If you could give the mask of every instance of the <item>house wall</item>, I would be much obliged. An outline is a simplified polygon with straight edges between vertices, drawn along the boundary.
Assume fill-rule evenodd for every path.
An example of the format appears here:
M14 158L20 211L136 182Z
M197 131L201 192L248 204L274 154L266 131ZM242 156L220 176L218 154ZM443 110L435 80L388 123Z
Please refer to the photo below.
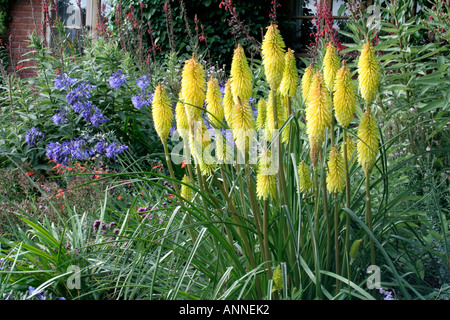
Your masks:
M32 74L32 70L21 69L27 64L26 63L20 64L19 61L27 57L23 55L28 51L29 42L27 42L31 33L34 32L42 36L42 0L16 0L11 2L10 5L9 14L12 18L8 26L8 30L11 55L14 61L14 65L22 77L26 77Z

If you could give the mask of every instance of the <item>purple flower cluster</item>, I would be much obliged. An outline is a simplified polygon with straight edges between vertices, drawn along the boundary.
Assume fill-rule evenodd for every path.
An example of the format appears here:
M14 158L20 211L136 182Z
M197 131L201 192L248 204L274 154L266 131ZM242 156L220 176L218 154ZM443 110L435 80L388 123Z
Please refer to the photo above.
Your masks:
M154 94L144 90L138 90L138 95L132 96L132 102L135 108L140 109L144 108L143 107L148 105L151 104L154 96Z
M152 220L153 216L153 214L147 212L150 211L154 208L150 205L144 207L140 207L137 209L137 213L142 215L139 216L143 219L148 218L150 220Z
M71 78L68 76L64 74L60 74L55 78L54 82L55 88L60 91L67 89L70 86L74 85L77 81L76 79Z
M103 141L99 141L95 144L87 139L73 139L62 143L58 142L50 142L46 148L46 154L49 159L61 164L66 165L71 161L75 159L78 160L84 160L92 157L97 154L101 155L105 155L109 158L115 159L117 155L124 152L128 147L123 145L119 145L116 141L109 143Z
M118 228L113 228L117 225L116 224L115 222L111 222L107 225L100 220L95 220L93 224L93 231L96 232L101 229L102 231L103 229L102 234L104 234L106 233L108 229L113 229L112 232L116 234L117 233L121 230Z
M127 80L125 76L120 69L117 72L113 73L109 79L109 83L112 88L115 89L116 89L122 86Z
M92 149L88 147L86 139L73 139L62 143L56 142L51 142L47 145L46 150L46 154L48 158L53 160L57 163L67 165L71 160L75 159L79 160L83 160L87 159L91 157L95 154Z
M75 88L66 95L66 99L68 103L72 108L75 112L81 114L86 121L91 123L94 127L98 127L101 124L109 121L109 119L101 113L97 106L94 105L92 101L89 100L92 95L90 91L94 86L84 81L79 83Z
M136 80L136 82L137 86L143 91L150 83L150 79L148 75L145 74Z
M58 113L55 113L52 117L52 119L56 126L57 125L62 124L67 122L68 118L67 115L67 111L65 108L61 107Z
M381 289L380 287L379 292L385 296L383 299L384 300L395 300L395 299L392 295L393 293L391 291L385 290L382 288Z
M25 141L30 147L34 147L39 141L43 140L43 139L45 135L41 132L35 127L33 127L27 131L25 137Z
M46 297L45 292L46 291L40 291L33 296L39 300L43 300L52 299L51 292L49 296L50 297ZM28 290L28 294L31 295L37 290L34 288L35 287L29 286ZM67 300L63 297L57 297L56 300Z
M115 141L111 143L108 143L104 141L100 141L96 143L95 148L98 154L104 154L109 158L116 159L117 154L119 154L125 152L128 148L128 146L122 145L120 145Z

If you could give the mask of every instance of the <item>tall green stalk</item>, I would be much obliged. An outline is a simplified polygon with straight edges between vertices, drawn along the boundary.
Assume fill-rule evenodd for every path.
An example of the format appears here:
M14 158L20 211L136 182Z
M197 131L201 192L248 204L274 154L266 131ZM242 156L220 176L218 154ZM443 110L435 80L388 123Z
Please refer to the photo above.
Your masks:
M344 132L343 147L344 152L343 158L344 156L345 178L345 182L346 186L345 191L346 207L350 209L350 195L351 189L349 175L349 166L347 150L348 150L348 137ZM348 256L350 248L350 216L348 212L345 213L346 219L346 226L344 244L344 256ZM345 274L346 264L343 264L343 274ZM352 267L349 264L348 268ZM350 276L350 269L348 275ZM349 281L352 279L349 277Z
M278 149L278 176L278 182L279 192L283 194L283 201L280 203L288 204L288 196L285 179L284 172L284 168L282 158L282 145L281 141L280 136L277 131L277 135L276 139L275 144ZM279 124L278 113L276 102L276 96L277 92L273 89L272 100L272 104L274 123L274 128L276 132L279 128Z
M368 226L369 230L373 233L372 217L371 208L370 186L370 172L366 172L365 176L366 188L366 223ZM375 265L375 250L374 243L372 237L369 237L370 248L371 262L372 265Z
M336 274L339 275L340 273L340 268L339 247L339 230L338 201L337 193L334 193L334 232L335 252L335 256ZM340 287L340 282L337 278L336 281L336 295L339 291Z
M180 194L178 186L172 166L170 158L170 155L168 150L167 141L162 141L162 142L164 149L166 163L168 167L170 175L173 180L172 184L177 194Z
M323 196L323 208L325 215L326 219L327 231L327 249L326 264L326 268L328 271L331 261L331 225L328 207L328 201L326 185L325 163L324 160L323 151L320 152L321 157L320 161L321 165L322 190Z

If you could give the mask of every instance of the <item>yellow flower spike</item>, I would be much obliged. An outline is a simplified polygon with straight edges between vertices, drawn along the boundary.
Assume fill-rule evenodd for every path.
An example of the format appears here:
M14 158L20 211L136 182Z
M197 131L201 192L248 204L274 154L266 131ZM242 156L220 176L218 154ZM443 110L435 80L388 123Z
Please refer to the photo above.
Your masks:
M202 174L207 175L211 174L215 167L216 162L211 153L211 137L209 133L205 123L201 121L197 121L190 132L189 139L189 145L193 156L195 160L196 165L198 165Z
M359 249L361 242L362 244L363 239L358 239L354 241L350 249L350 254L349 254L351 258L351 263L359 257Z
M276 24L271 23L270 27L267 27L267 31L263 39L261 48L262 60L267 81L269 83L271 90L278 90L282 79L284 70L285 62L285 45L284 41Z
M355 85L351 77L350 68L347 67L345 61L342 61L342 66L337 73L335 80L334 89L333 101L336 120L340 123L342 127L347 128L352 120L353 119L356 107L356 90Z
M324 79L326 87L329 91L333 91L335 78L338 71L340 67L340 61L337 55L336 49L330 42L327 46L326 53L324 57L323 64Z
M189 126L187 117L185 109L185 104L181 101L183 101L183 99L181 95L181 90L179 96L179 100L176 104L175 115L176 120L177 130L182 139L187 141L189 137Z
M331 98L323 83L322 77L320 73L316 71L312 84L308 98L308 105L305 111L305 116L308 136L310 141L310 147L317 156L325 135L325 129L331 125L332 115ZM313 161L314 166L317 161Z
M328 167L328 174L326 178L327 188L330 193L340 193L344 190L345 184L344 160L341 153L338 150L337 145L331 148L329 157L327 165Z
M378 90L379 85L380 69L379 62L376 57L375 51L372 45L367 41L364 45L360 56L358 62L358 74L359 88L361 96L366 102L369 105L374 99Z
M229 127L232 128L233 113L234 105L235 105L231 88L231 81L229 78L225 84L224 97L223 99L225 119Z
M258 164L257 175L257 184L256 188L257 196L260 199L266 200L271 199L275 199L277 192L277 176L276 171L274 167L275 163L275 159L272 159L270 150L264 149L259 158Z
M375 117L368 109L363 115L360 122L357 134L358 136L357 150L357 154L358 164L362 167L366 174L370 172L376 160L377 155L379 150L379 141L380 137Z
M266 110L265 129L264 133L266 141L270 141L276 136L275 129L274 115L273 108L274 108L273 103L273 95L274 91L272 89L269 94L268 100L266 102ZM281 128L285 121L285 113L282 104L280 95L276 94L275 99L275 107L277 111L278 128Z
M195 54L193 54L192 59L186 60L182 71L181 88L182 96L184 100L186 111L187 116L190 124L192 121L199 120L202 110L203 103L205 98L206 85L205 74L203 67L196 59Z
M232 60L230 73L231 81L231 87L232 93L234 100L234 104L237 104L237 97L239 97L243 103L248 103L251 95L252 87L252 74L248 64L246 56L244 50L240 44L239 44L235 50Z
M309 66L306 68L301 80L302 96L303 99L306 103L310 89L313 77L314 77L315 71L311 64L310 66Z
M208 112L208 118L213 127L219 129L221 128L224 115L224 109L222 105L222 97L217 79L212 76L208 82L206 96L206 108Z
M169 135L172 126L173 116L172 104L163 86L159 83L155 90L155 91L152 103L152 115L154 123L155 128L162 142L165 143Z
M286 124L286 125L283 129L282 133L281 134L281 142L287 144L289 140L290 134L290 125ZM281 127L288 118L289 114L289 112L287 106L283 103L282 111L283 113L282 117L281 122L279 120L279 126L281 129ZM286 101L283 98L284 102ZM285 97L285 99L287 98L289 97Z
M187 175L184 175L181 181L184 184L181 184L181 197L187 200L187 201L191 201L192 200L194 196L194 192L192 188L191 187L190 188L191 184L190 180ZM185 185L186 184L188 185Z
M281 268L281 265L278 265L276 269L274 270L272 279L273 279L274 286L273 287L272 292L274 292L278 290L282 290L284 287L283 280L283 276Z
M216 136L215 140L216 146L216 156L218 160L219 163L229 163L233 158L233 154L234 150L232 145L227 141L226 137L222 135L220 133Z
M216 163L215 159L211 156L211 142L204 147L203 152L203 157L199 164L201 174L205 176L207 176L211 175L216 167Z
M234 105L233 120L233 135L235 140L235 144L238 151L245 155L248 151L250 147L250 142L254 137L255 133L254 128L253 113L251 107L246 103L245 103L238 98L238 103Z
M281 95L291 97L295 96L297 89L299 79L295 60L294 51L289 48L285 56L285 66L282 79L280 84L280 88L279 88Z
M311 176L311 174L307 164L303 160L298 166L299 191L305 193L306 193L310 192L313 186Z
M351 138L350 134L347 134L346 140L347 146L347 157L348 165L351 166L355 160L357 158L355 157L352 158L354 152L356 148L356 144L354 140ZM342 156L344 156L344 152L343 143L341 149Z
M262 98L259 99L257 107L258 113L255 125L255 129L258 131L259 131L264 127L266 119L266 103L264 99Z

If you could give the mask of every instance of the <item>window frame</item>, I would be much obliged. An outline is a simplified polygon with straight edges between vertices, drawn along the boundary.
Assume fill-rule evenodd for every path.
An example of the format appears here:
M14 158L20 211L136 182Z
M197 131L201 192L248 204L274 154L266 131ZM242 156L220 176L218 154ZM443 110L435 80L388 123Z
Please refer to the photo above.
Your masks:
M96 37L97 32L96 27L98 20L98 9L101 4L101 0L86 0L86 12L85 23L84 28L87 28L87 35L90 37ZM51 28L53 27L48 25L47 28L46 40L48 44L51 44L51 33L52 35ZM53 11L53 5L57 6L59 0L55 0L50 2L49 7L49 12L54 12ZM81 30L84 26L76 27L66 27L65 25L64 29L76 29ZM45 19L45 13L43 13L43 19ZM52 19L54 18L53 13L52 14ZM58 12L56 16L60 16Z
M291 10L290 11L291 13L290 20L294 21L299 20L312 20L317 16L311 15L301 16L297 16L293 15L294 8L298 0L291 0L290 6ZM333 16L334 21L335 20L348 20L352 17L348 16ZM333 0L317 0L318 2L327 1L331 12L333 12ZM300 49L298 53L299 56L306 56L307 54L307 50L305 49ZM373 4L373 0L361 0L368 6L369 6Z

